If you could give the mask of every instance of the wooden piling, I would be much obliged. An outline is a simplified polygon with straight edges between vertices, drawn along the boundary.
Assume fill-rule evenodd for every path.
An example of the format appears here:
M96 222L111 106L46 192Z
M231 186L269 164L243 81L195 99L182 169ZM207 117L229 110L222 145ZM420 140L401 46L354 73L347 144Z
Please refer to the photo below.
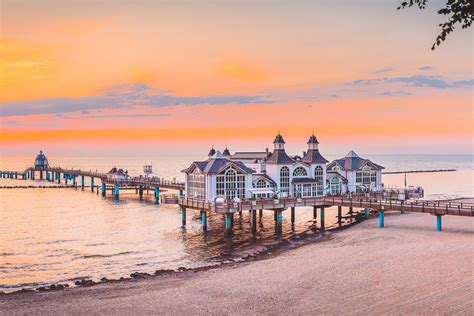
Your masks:
M252 214L252 221L251 219L252 225L252 231L255 232L256 232L257 222L257 210L253 209L255 210L251 210Z
M324 230L325 228L325 208L324 206L320 208L321 215L320 217L321 219L320 218L321 224L321 229Z
M341 227L342 225L342 206L338 206L338 226Z
M207 214L205 210L201 210L201 215L202 227L203 231L207 231Z
M182 226L185 227L186 225L186 209L183 205L181 208L182 218Z

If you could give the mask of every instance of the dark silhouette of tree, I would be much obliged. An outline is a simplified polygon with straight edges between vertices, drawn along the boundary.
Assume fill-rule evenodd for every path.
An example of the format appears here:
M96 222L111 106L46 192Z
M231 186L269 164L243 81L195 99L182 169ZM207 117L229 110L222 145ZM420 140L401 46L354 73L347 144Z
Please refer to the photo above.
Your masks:
M444 23L438 24L441 28L441 32L436 39L431 49L433 50L443 42L448 34L454 31L456 23L461 23L462 30L463 29L470 27L472 23L473 19L474 11L474 7L473 0L447 0L446 7L438 10L438 14L448 16L448 21ZM410 0L408 1L403 1L398 8L398 10L408 7L416 6L420 9L425 9L428 0Z

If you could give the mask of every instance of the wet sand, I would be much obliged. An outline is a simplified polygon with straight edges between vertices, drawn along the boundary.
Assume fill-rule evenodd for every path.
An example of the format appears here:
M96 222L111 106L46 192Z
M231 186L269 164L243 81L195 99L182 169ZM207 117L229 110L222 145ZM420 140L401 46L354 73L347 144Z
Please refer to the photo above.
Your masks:
M331 236L329 240L288 251L272 258L204 271L115 283L108 283L86 288L75 288L56 292L34 293L19 293L0 296L0 314L54 314L75 313L114 314L119 313L142 314L158 313L167 314L256 314L281 314L285 313L308 314L322 313L331 314L342 313L347 314L452 313L469 314L473 313L474 219L465 217L443 216L443 232L435 232L435 216L415 213L407 214L386 214L385 229L378 228L378 218L372 219Z

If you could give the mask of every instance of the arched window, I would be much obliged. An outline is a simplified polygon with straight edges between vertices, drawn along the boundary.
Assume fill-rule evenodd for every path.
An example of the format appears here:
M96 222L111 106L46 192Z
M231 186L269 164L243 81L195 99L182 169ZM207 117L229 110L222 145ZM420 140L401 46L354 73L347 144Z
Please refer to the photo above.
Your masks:
M315 175L315 179L317 182L317 196L322 196L324 192L323 174L323 168L320 166L316 166L314 173Z
M290 172L288 167L285 166L280 169L280 191L285 193L289 193L289 192Z
M307 174L306 170L302 167L298 167L294 170L293 175L293 177L306 177L307 175Z
M267 182L264 180L263 179L259 179L256 184L256 188L267 188Z
M236 172L232 169L228 169L225 173L225 187L226 191L229 190L235 190L236 188Z
M317 182L322 184L323 180L323 168L321 166L317 166L315 169L315 178L317 181Z
M237 174L235 170L231 168L227 168L223 173L224 174L217 175L216 180L216 196L223 197L227 199L232 199L238 197L242 199L245 198L245 176L241 174Z

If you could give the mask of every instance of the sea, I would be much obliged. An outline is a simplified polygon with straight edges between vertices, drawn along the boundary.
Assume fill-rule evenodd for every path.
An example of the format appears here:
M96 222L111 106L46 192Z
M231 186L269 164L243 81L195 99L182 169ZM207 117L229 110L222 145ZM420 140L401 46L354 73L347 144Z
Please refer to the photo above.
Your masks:
M0 292L9 292L61 283L73 286L75 281L87 279L97 281L103 278L116 279L130 276L134 271L153 274L156 270L165 269L194 268L214 265L237 258L247 251L271 245L298 243L304 240L315 241L328 232L336 231L338 227L335 208L326 209L326 231L322 232L312 215L312 208L297 208L295 226L290 225L289 212L284 212L282 232L276 233L273 212L264 211L256 232L252 232L250 215L247 211L235 216L232 234L226 234L222 215L210 214L208 220L208 231L203 233L199 212L188 211L186 228L181 227L181 213L177 205L154 205L152 193L143 200L139 200L135 192L122 193L118 202L110 196L103 197L87 188L38 188L42 185L55 185L45 181L0 179L0 187L11 186L32 186L28 188L0 188ZM474 196L473 187L474 172L472 155L363 155L373 161L385 167L385 171L452 169L456 171L446 172L396 174L382 175L385 187L403 188L405 184L424 187L425 199L442 199ZM109 157L58 156L49 158L52 166L106 172L115 166L125 169L132 175L142 174L143 165L151 164L155 175L167 179L184 180L183 171L193 160L202 160L201 156L168 155L138 156L116 155ZM9 156L2 154L0 158L0 170L23 170L33 164L34 156ZM328 160L338 158L342 155L327 156ZM347 219L342 225L351 225Z

